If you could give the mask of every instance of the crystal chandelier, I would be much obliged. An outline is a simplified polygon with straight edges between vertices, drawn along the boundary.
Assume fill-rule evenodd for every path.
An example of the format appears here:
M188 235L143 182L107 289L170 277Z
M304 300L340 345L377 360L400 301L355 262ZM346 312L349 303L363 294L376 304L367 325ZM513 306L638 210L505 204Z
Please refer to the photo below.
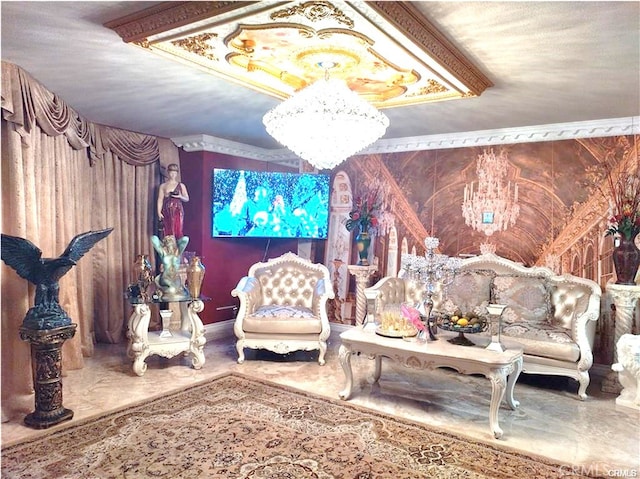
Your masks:
M280 143L308 162L317 169L331 169L370 145L384 135L389 122L387 117L348 88L345 82L338 79L323 78L317 81L289 98L265 114L263 121L267 132Z
M519 214L520 208L518 202L518 185L515 183L513 196L511 190L511 181L506 181L508 162L504 151L497 157L492 149L488 152L484 151L477 159L478 188L474 192L474 182L465 185L462 210L465 223L474 229L489 236L498 231L503 231L514 224Z

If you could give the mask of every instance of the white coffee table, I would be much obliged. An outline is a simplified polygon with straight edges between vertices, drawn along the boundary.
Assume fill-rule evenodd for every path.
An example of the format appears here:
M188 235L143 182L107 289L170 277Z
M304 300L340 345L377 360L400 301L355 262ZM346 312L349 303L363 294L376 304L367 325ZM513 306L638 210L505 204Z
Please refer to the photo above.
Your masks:
M508 405L515 410L520 404L513 397L514 386L522 370L523 361L521 348L511 349L501 352L487 350L480 346L460 346L451 344L446 340L455 335L439 333L437 341L424 343L380 336L373 329L356 327L340 334L342 343L339 350L339 359L346 377L345 387L338 395L343 400L349 399L352 393L353 377L351 366L351 355L355 353L365 354L375 359L374 382L378 381L381 375L382 356L406 367L424 370L430 370L440 367L450 367L463 374L481 374L490 379L492 388L489 419L490 428L495 438L500 438L504 434L498 423L498 411L505 394Z

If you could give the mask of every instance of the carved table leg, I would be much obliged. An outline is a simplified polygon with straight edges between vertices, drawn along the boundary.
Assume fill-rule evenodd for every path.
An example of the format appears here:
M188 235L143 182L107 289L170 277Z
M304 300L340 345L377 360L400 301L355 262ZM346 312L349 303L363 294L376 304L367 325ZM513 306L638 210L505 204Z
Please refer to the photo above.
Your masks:
M378 382L381 376L382 359L382 355L376 355L375 358L375 364L373 377L374 383Z
M149 354L148 329L151 316L151 310L147 304L136 304L133 312L129 321L129 327L128 334L129 338L128 355L134 357L133 370L137 376L143 376L147 368L145 361Z
M489 420L490 424L490 428L493 433L495 438L498 439L502 437L503 431L499 426L498 411L505 394L507 379L508 368L503 367L491 371L489 375L492 389Z
M508 405L514 410L518 408L520 403L514 397L514 388L517 381L522 370L523 366L523 358L521 357L514 362L513 367L513 371L509 375L507 383L506 396L506 400Z
M33 384L35 391L35 411L27 415L24 420L27 426L38 429L48 428L64 421L72 419L73 411L63 407L62 402L63 391L62 386L62 344L75 335L77 324L57 328L44 330L36 330L22 327L19 332L21 339L31 344L31 357Z
M197 299L187 303L181 303L182 323L182 329L191 333L191 338L189 350L191 357L192 365L194 369L201 369L205 362L204 347L206 340L204 331L204 327L198 315L204 308L204 304L201 300Z
M351 365L351 351L349 347L342 344L339 349L339 360L344 372L345 376L345 386L343 390L339 392L339 397L344 400L349 399L352 393L353 377Z

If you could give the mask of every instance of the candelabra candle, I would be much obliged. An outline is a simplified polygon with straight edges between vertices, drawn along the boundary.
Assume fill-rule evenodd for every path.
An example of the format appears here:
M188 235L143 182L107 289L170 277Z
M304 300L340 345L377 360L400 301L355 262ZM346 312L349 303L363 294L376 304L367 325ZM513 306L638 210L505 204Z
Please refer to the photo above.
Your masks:
M418 306L418 310L423 308L427 323L430 340L436 340L435 334L437 329L432 314L434 304L432 298L438 283L444 287L451 284L460 266L460 259L437 253L436 250L439 245L439 239L434 237L427 237L425 240L426 252L424 257L408 254L403 254L401 260L401 268L407 277L424 283L425 289L425 299L423 304Z

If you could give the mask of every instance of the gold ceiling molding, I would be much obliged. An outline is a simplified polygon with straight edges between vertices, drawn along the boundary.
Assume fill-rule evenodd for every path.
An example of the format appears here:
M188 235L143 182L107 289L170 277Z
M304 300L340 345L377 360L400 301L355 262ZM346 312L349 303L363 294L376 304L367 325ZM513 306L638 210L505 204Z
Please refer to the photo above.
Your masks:
M494 84L460 52L434 25L430 23L414 5L410 2L380 1L367 2L375 10L398 28L410 39L420 45L423 49L431 54L435 59L448 68L450 72L463 82L470 87L470 92L477 97L487 88Z
M284 99L326 75L344 80L350 88L379 108L393 107L477 96L493 84L473 65L409 2L354 2L315 0L304 2L281 2L268 0L260 2L165 2L137 13L105 23L127 42L273 96Z
M150 36L188 25L198 21L215 17L258 2L228 1L205 2L195 1L185 1L181 2L164 2L136 13L107 22L104 26L113 30L127 43L144 41Z

